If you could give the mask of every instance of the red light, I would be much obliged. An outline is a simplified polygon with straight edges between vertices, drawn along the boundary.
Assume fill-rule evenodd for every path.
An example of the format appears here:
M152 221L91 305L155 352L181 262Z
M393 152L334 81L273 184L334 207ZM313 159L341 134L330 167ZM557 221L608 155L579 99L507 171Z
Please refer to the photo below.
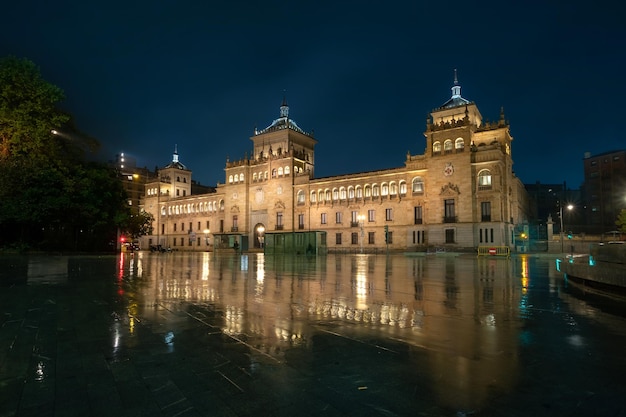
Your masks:
M126 239L123 235L120 239L121 242L125 242Z

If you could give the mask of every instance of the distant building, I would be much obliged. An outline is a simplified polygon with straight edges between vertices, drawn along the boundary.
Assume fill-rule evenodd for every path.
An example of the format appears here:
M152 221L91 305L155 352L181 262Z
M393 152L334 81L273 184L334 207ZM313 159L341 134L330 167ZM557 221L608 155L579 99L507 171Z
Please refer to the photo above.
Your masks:
M566 182L558 184L543 184L538 181L533 184L524 184L529 196L532 223L545 224L551 218L553 222L553 233L560 233L560 219L561 207L563 207L564 227L574 228L576 233L583 231L582 218L581 214L584 210L581 200L581 193L579 189L572 189L568 188ZM567 209L567 205L573 205L572 210Z
M519 228L528 221L528 200L525 188L513 172L512 138L502 110L498 122L484 123L476 104L461 97L461 88L455 77L451 98L429 114L425 129L426 148L424 154L407 154L403 167L321 178L314 177L316 139L298 126L290 116L288 104L283 100L278 118L265 128L252 133L253 154L234 161L226 160L225 184L218 184L214 192L200 195L192 194L191 171L179 161L177 151L171 164L159 170L158 177L146 183L143 208L155 216L154 234L143 238L142 247L156 244L181 250L206 250L210 246L216 249L237 247L244 250L263 247L266 253L324 251L426 250L430 247L447 248L452 250L471 249L484 245L515 247Z
M116 154L115 160L113 164L128 198L127 202L132 212L137 212L140 210L141 202L145 192L145 185L147 180L157 175L145 168L138 168L136 165L136 159L124 153Z
M584 178L583 193L585 204L585 218L589 233L601 234L616 230L615 222L620 211L626 207L626 150L619 150L594 155L586 154L583 160L584 168Z

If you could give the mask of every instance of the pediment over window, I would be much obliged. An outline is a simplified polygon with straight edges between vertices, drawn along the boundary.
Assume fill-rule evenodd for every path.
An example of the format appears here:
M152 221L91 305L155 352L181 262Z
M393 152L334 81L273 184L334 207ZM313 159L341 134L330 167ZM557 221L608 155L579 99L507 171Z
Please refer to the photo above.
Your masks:
M240 211L239 207L237 206L239 205L233 205L230 210L231 213L239 213Z
M277 209L285 209L285 203L281 200L277 200L275 203L274 208Z
M442 196L455 196L460 194L460 192L458 186L459 185L453 184L451 182L446 185L442 186L440 194Z

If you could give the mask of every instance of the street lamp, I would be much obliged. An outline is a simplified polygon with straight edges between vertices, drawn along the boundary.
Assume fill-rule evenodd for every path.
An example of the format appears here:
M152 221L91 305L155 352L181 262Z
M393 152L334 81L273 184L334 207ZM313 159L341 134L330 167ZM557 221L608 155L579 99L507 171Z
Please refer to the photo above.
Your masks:
M564 234L563 213L563 207L560 203L559 205L560 209L559 208L560 226L560 233L561 249L561 253L565 252L564 251ZM568 204L570 205L567 205L567 209L571 211L574 207L572 204Z
M204 229L204 231L203 231L205 235L205 242L208 247L209 245L209 239L208 234L209 236L210 230L208 229Z
M258 235L258 239L260 248L263 248L264 241L264 237L263 234L265 230L265 227L261 225L257 229Z
M358 215L357 218L360 230L359 240L360 242L360 250L361 254L363 253L363 249L364 229L364 224L365 216L363 215Z

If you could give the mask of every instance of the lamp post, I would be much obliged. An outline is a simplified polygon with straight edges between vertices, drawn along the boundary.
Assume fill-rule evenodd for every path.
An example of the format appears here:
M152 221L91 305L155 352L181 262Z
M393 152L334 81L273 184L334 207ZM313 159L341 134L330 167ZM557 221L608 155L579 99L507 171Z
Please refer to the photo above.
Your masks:
M559 204L560 230L561 251L562 254L564 251L564 231L563 212L563 208L562 204ZM568 210L572 210L574 206L570 204L566 206Z
M258 239L260 248L263 248L264 241L264 237L263 234L265 230L264 225L263 227L262 225L257 228L258 235Z
M365 216L363 215L358 215L357 218L360 230L359 238L360 244L360 252L362 255L363 251L363 247L364 231L364 224Z

